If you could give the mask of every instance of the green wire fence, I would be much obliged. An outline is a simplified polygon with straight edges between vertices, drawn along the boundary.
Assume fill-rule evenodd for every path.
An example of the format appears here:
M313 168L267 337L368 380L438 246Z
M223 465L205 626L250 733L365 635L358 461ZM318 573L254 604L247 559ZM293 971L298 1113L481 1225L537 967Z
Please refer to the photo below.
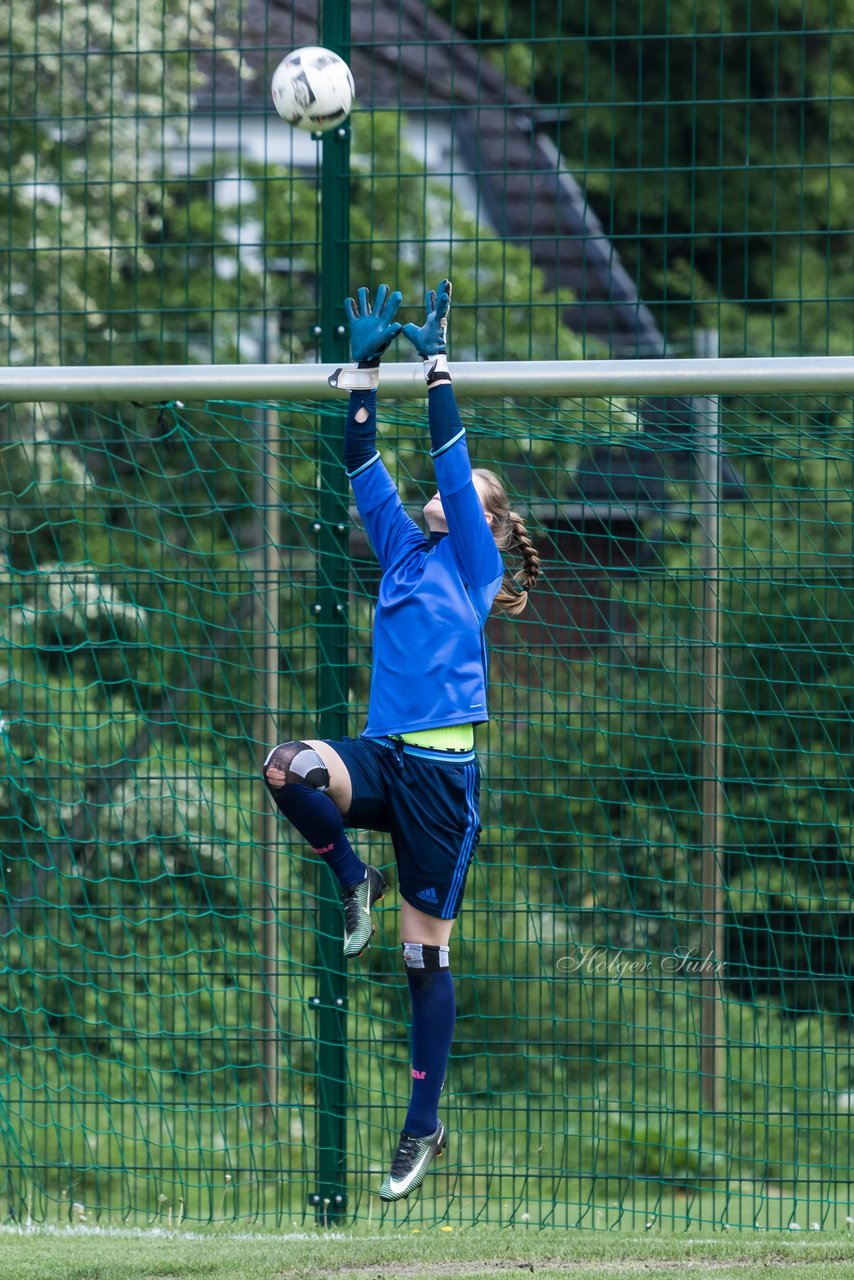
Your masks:
M635 400L462 401L473 458L502 472L538 543L545 571L527 617L490 623L492 720L476 736L484 771L483 834L452 948L460 1014L444 1102L454 1147L419 1199L387 1215L397 1223L681 1224L782 1226L801 1217L837 1225L848 1214L851 1155L851 875L852 427L851 396L723 397L716 410L734 479L716 486L715 590L709 595L708 495L683 451L684 481L661 481L663 449L638 432ZM374 1193L408 1096L408 1012L393 897L367 960L345 980L329 873L276 816L260 782L260 764L273 740L317 734L330 707L322 694L336 574L346 564L346 644L337 659L348 733L361 729L367 705L371 616L379 574L358 521L338 549L325 550L317 470L333 459L344 406L321 401L278 405L212 402L194 407L10 405L5 412L4 487L12 497L6 531L3 840L3 1161L8 1211L16 1218L98 1214L140 1220L362 1221L380 1215ZM381 406L381 449L414 514L432 489L423 406L396 401ZM577 482L632 472L643 500L579 500ZM708 717L710 609L717 616L718 703ZM390 869L386 838L358 833L358 851ZM721 919L709 913L709 890L721 893ZM321 1185L325 1157L338 1181Z
M316 358L321 283L318 194L321 147L279 121L269 99L270 74L286 51L321 41L348 50L358 93L352 124L351 228L341 241L352 286L388 279L417 307L428 284L450 273L460 299L477 306L453 331L456 358L691 354L697 329L715 329L723 355L850 354L854 271L851 236L848 48L854 26L853 0L731 7L677 0L643 6L455 0L335 0L256 5L240 0L116 1L38 11L9 5L0 42L0 98L7 127L0 133L0 217L5 307L0 310L1 350L12 364L88 364Z
M407 1011L393 906L357 981L338 965L334 885L277 817L260 784L259 763L277 737L359 731L366 706L376 568L338 472L342 404L312 396L149 394L149 365L311 364L345 359L339 295L384 280L404 291L404 320L418 317L425 287L453 277L452 360L541 361L850 354L854 268L850 226L849 49L854 1L765 6L522 4L461 0L258 5L232 1L10 5L0 31L1 358L20 367L132 366L145 375L139 394L7 404L0 410L2 651L0 1142L4 1212L15 1220L379 1222L375 1191L407 1100ZM674 1227L838 1225L850 1214L851 988L852 383L843 378L810 391L688 395L659 388L572 396L534 385L482 400L458 381L473 457L501 472L538 543L545 574L523 619L490 623L493 718L477 740L484 770L483 835L452 946L460 1015L445 1103L454 1145L417 1200L386 1212L389 1222ZM321 145L285 127L269 105L269 73L287 50L320 41L346 52L357 84L351 136ZM385 397L380 448L414 514L433 483L421 406ZM358 848L388 868L385 841L363 835Z

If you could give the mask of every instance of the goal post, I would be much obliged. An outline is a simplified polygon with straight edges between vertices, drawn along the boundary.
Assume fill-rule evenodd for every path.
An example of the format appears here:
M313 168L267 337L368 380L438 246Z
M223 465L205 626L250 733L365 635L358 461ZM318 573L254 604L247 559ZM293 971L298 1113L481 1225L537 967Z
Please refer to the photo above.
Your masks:
M450 365L457 397L491 398L509 396L612 396L825 393L850 391L854 385L854 357L769 357L731 359L455 362ZM287 400L341 400L342 392L329 386L328 380L338 366L327 364L296 365L242 365L25 367L0 369L0 402L18 403L36 400L73 403L118 400L149 403L179 399L190 401L218 399ZM422 398L426 394L421 364L387 363L380 372L383 397L394 399Z
M505 1221L506 1208L560 1225L603 1184L611 1201L644 1197L650 1179L709 1192L717 1215L731 1184L761 1186L770 1162L794 1183L812 1168L781 1117L802 1111L809 1130L817 1076L844 1079L846 1048L831 1022L851 1015L845 914L854 908L841 883L816 906L815 879L853 864L846 692L854 643L853 358L451 363L473 463L498 470L541 553L543 572L525 616L489 619L491 720L476 731L484 773L482 837L454 942L462 1004L445 1101L461 1139L452 1178L435 1177L422 1195L426 1218L443 1219L467 1177L461 1221ZM363 973L382 1001L374 1007L347 974L320 975L336 953L332 885L267 802L257 766L272 735L309 736L318 715L333 712L356 734L364 724L378 571L352 505L328 478L339 464L347 396L328 385L335 364L0 369L0 476L4 492L0 736L8 764L0 800L5 839L0 1042L20 1089L6 1100L0 1139L13 1211L47 1217L73 1201L163 1223L167 1208L193 1219L369 1216L374 1185L406 1102L408 1013L396 963L396 922L388 907ZM432 482L421 364L384 364L379 379L379 449L415 517ZM845 1117L834 1112L815 1137L841 1184ZM823 1016L821 1042L793 1055L786 1030L792 1013ZM521 1125L538 1157L519 1183L504 1176ZM357 850L390 865L385 839L356 832ZM751 1146L759 1112L770 1136L761 1152Z

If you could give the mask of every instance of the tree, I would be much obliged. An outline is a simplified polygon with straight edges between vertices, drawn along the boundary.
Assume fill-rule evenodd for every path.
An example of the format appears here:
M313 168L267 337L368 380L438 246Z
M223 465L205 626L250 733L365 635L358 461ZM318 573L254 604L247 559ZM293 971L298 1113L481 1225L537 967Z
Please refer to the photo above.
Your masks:
M671 343L688 344L695 326L721 329L726 354L851 353L849 297L854 283L854 243L850 219L853 126L847 108L853 75L845 52L854 16L854 0L780 0L771 7L746 5L702 6L691 0L653 0L643 5L508 5L502 0L431 0L436 10L473 39L496 42L493 56L536 101L565 160L589 193L591 203Z
M21 365L108 361L118 319L136 306L133 278L150 265L146 243L168 211L150 197L161 176L164 137L179 138L188 118L189 94L197 76L192 47L209 44L222 24L237 16L238 0L155 0L141 5L137 0L99 0L88 4L43 0L9 9L9 53L0 60L0 95L6 119L0 137L0 168L9 180L0 190L0 218L9 235L0 260L8 294L0 319L0 341L6 362Z

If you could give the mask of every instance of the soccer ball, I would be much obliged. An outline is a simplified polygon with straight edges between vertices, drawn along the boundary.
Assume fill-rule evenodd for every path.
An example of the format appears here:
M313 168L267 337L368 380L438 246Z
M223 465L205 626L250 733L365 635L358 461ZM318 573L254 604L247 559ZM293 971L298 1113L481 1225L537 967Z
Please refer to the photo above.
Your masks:
M279 115L292 126L309 131L328 131L343 122L351 110L355 89L353 78L348 65L335 52L319 47L303 47L288 54L278 65L272 79L272 96L274 105Z

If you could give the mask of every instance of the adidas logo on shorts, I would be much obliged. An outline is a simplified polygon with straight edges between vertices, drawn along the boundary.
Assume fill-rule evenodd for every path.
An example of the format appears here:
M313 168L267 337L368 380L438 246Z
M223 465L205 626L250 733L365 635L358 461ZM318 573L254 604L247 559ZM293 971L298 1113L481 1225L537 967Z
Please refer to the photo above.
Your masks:
M432 887L418 892L415 895L420 899L436 904L438 904L438 896L435 888Z

